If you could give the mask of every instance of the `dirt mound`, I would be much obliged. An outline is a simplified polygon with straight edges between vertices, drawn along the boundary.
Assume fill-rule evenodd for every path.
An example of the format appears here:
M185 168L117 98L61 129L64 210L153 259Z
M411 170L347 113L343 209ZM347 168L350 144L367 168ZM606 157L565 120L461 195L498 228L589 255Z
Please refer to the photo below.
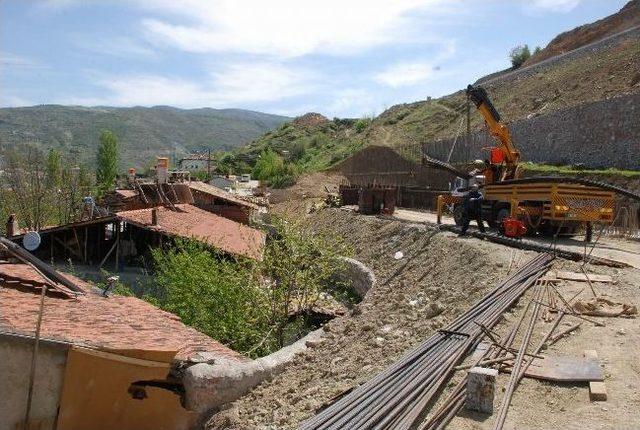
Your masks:
M351 315L335 319L325 326L325 340L296 358L286 371L271 382L264 383L233 404L230 409L217 416L217 420L228 424L208 427L214 429L295 428L301 421L309 417L326 402L370 378L466 309L488 292L507 272L510 250L487 242L461 239L425 226L358 215L342 209L326 209L312 215L311 222L319 229L327 229L343 237L353 246L355 256L375 271L378 282ZM393 258L397 251L404 253L401 259Z
M572 30L562 33L554 38L542 51L532 57L523 65L527 66L566 52L576 49L580 47L600 40L607 37L636 26L640 25L640 0L632 0L623 7L619 12L592 23L580 26Z
M324 116L318 113L311 112L298 117L293 120L293 124L297 126L315 127L324 124L330 121Z

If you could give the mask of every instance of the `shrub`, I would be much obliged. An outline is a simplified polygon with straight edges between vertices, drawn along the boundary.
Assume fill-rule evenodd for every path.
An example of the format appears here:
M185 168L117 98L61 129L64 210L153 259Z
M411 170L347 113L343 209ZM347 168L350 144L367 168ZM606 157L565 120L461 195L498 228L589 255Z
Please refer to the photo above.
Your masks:
M354 127L357 133L360 133L366 129L369 125L371 121L369 119L361 118L356 121Z
M292 185L295 181L298 175L297 169L292 163L285 163L281 157L271 150L267 150L262 153L255 166L254 165L252 176L257 179L265 181L271 186L276 188L280 188Z
M524 44L526 45L521 46L517 46L511 49L509 56L513 67L517 68L521 67L524 62L531 57L531 54L528 45Z

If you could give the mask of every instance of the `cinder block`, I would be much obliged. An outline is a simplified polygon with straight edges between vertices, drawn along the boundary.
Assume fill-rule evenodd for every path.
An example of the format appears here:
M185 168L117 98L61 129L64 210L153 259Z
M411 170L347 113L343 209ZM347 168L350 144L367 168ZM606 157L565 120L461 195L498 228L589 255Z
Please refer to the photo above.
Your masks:
M489 368L474 367L469 370L467 384L466 408L470 410L478 411L483 413L492 414L494 400L496 379L498 374L498 370Z

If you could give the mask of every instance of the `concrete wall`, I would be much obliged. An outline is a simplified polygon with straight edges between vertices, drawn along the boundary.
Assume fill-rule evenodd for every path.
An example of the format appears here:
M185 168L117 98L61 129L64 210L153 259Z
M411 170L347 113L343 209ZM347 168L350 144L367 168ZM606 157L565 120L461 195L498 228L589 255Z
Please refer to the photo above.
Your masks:
M2 399L0 403L0 430L13 430L21 428L27 404L28 386L33 344L32 339L0 335L0 379L2 383ZM67 353L67 345L44 342L40 342L39 353L31 413L32 428L37 428L43 430L54 428L62 389Z
M541 163L583 164L588 167L598 168L614 167L622 169L640 169L640 93L636 93L581 105L526 119L519 120L509 124L513 139L517 147L521 152L523 160ZM496 141L484 131L471 134L471 144L466 146L464 139L460 139L453 153L451 162L464 162L475 159L488 159L488 152L482 150L483 147L496 146ZM435 158L446 159L453 142L453 138L425 144L425 153Z

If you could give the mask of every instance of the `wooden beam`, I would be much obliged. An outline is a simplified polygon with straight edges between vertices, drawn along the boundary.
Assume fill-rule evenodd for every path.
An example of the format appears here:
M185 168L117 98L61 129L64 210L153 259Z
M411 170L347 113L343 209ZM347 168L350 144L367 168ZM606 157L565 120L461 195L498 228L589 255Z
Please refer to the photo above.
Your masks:
M102 268L102 267L108 258L114 250L116 248L117 242L117 240L112 246L101 262L98 267L98 269Z
M59 244L65 249L67 250L80 259L82 259L82 255L77 251L68 245L63 241L57 237L55 237L55 241Z

